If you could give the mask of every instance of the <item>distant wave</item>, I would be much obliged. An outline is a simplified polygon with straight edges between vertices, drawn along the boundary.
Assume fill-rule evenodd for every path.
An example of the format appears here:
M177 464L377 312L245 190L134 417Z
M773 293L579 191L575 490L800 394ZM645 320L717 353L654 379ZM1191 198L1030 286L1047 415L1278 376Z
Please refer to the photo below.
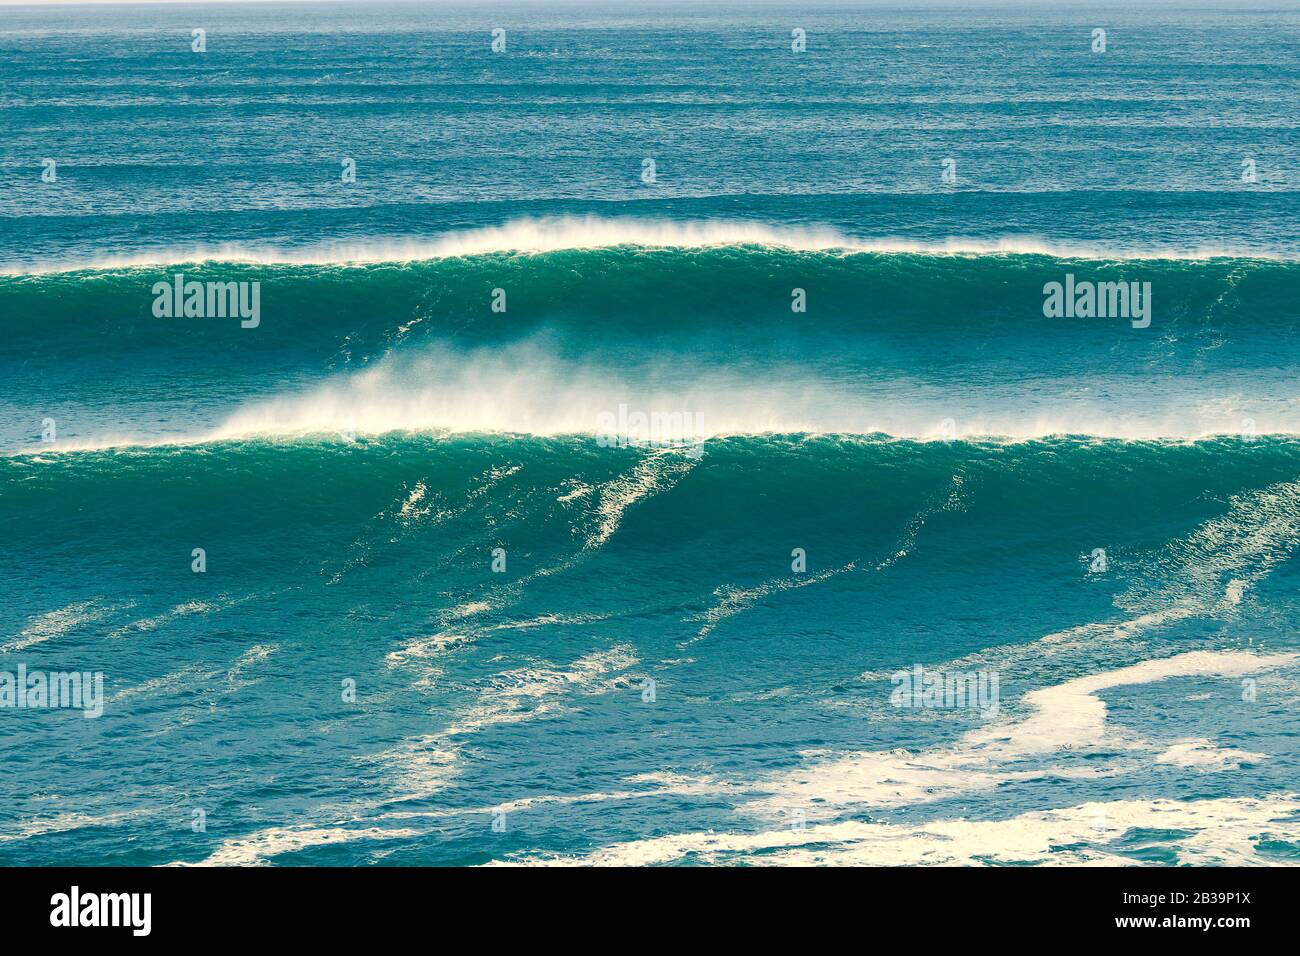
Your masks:
M785 226L735 220L680 221L624 217L525 217L499 225L455 231L427 239L407 238L325 242L295 246L243 243L166 248L100 256L80 261L46 260L0 267L0 274L17 275L223 262L274 265L325 265L399 263L510 252L533 253L632 246L652 248L701 248L721 246L758 245L813 252L900 253L939 255L1044 255L1062 258L1115 260L1245 258L1293 261L1297 257L1223 246L1187 247L1163 246L1135 249L1097 243L1064 243L1030 235L989 240L955 237L939 241L919 241L900 238L856 236L831 228Z

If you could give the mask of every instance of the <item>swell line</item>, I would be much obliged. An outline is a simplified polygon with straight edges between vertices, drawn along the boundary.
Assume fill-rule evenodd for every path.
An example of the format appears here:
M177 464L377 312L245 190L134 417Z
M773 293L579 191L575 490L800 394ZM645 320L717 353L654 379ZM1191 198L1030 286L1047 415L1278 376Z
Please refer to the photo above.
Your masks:
M28 275L211 263L282 265L332 265L401 263L502 253L537 253L632 246L651 248L700 248L753 245L809 252L925 254L938 256L1037 255L1086 260L1205 260L1225 257L1300 262L1300 256L1229 246L1153 246L1137 249L1105 244L1060 242L1033 235L1010 236L994 240L956 237L928 242L891 237L854 236L829 226L786 226L736 220L671 220L625 217L555 216L518 218L499 225L452 231L432 238L380 238L287 246L259 243L177 246L95 257L87 260L39 260L0 267L0 275Z

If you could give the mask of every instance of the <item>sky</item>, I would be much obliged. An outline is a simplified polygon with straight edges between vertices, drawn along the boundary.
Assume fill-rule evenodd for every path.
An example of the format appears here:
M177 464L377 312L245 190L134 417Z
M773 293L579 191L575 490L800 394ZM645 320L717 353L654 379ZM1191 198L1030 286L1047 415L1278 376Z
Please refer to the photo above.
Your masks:
M1231 6L1239 0L1121 0L747 0L756 5L779 5L789 7L823 8L829 6L884 6L896 8L947 6L957 3L970 6L1053 6L1106 8L1140 6L1161 6L1210 7ZM0 6L164 5L183 6L210 6L234 3L329 3L352 4L407 2L421 4L480 5L533 3L539 5L550 3L571 5L584 0L0 0ZM659 3L682 6L734 5L742 0L638 0L639 3ZM1264 0L1249 6L1267 10L1286 6L1291 0ZM585 0L595 6L617 4L621 0Z

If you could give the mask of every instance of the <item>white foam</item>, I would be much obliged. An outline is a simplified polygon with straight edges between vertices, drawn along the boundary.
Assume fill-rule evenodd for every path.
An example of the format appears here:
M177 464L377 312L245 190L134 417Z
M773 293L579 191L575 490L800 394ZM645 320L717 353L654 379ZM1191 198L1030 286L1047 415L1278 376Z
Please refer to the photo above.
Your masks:
M1220 652L1198 651L1142 662L1134 665L1083 677L1028 693L1022 701L1034 710L1030 716L1008 728L995 727L973 732L965 738L965 743L979 748L984 756L995 754L1000 758L1096 745L1102 742L1106 731L1106 705L1097 695L1100 691L1117 687L1153 683L1177 677L1205 676L1236 677L1294 663L1300 655L1286 653L1266 655L1227 651Z
M616 844L583 854L537 853L493 862L510 865L652 865L690 858L700 862L775 865L982 865L992 863L1123 865L1139 862L1116 843L1134 828L1186 831L1162 844L1182 863L1257 865L1273 861L1256 852L1261 832L1279 840L1300 840L1296 794L1280 793L1253 798L1183 801L1169 799L1093 802L992 820L941 819L919 824L817 821L813 815L840 807L903 806L1045 775L1041 766L1026 771L1008 766L1026 757L1097 746L1144 749L1144 741L1116 738L1105 726L1105 704L1094 696L1101 690L1190 676L1229 677L1292 665L1300 655L1233 652L1191 652L1078 678L1026 695L1031 715L966 734L955 744L926 751L855 754L763 779L741 782L661 773L629 778L629 784L650 784L649 788L522 797L496 807L377 810L371 805L361 807L372 826L352 827L366 818L291 827L275 827L229 841L203 863L256 863L306 847L345 841L427 837L427 831L374 826L375 821L419 821L503 811L514 813L541 806L637 800L670 794L707 796L767 794L740 808L788 820L791 807L810 807L806 829L783 826L753 832L676 834ZM527 667L499 674L444 732L413 739L383 757L398 762L411 795L429 796L453 778L463 738L493 726L560 713L568 693L601 694L623 685L610 676L637 663L632 647L618 646L577 659L568 668ZM1161 762L1198 770L1226 770L1267 756L1222 748L1207 740L1188 739L1165 746ZM1126 772L1124 768L1047 772L1080 778Z
M119 638L134 634L152 631L182 617L209 613L219 609L219 605L207 602L191 601L176 606L161 614L141 619L115 629L108 634L108 638Z
M64 635L81 627L99 620L119 609L115 606L102 604L100 598L71 604L65 607L34 616L26 624L15 639L0 647L0 653L13 653Z
M1116 599L1117 605L1131 612L1148 612L1169 606L1191 608L1197 613L1232 618L1240 607L1250 588L1266 577L1280 563L1290 558L1300 537L1300 481L1279 482L1229 498L1227 512L1205 522L1184 538L1176 539L1146 562L1146 575Z
M1109 731L1106 722L1106 704L1097 693L1116 687L1152 683L1176 677L1205 676L1234 677L1293 664L1300 655L1202 651L1190 652L1089 675L1030 692L1022 698L1030 713L969 731L953 743L917 753L870 751L837 756L776 776L757 786L770 794L747 805L750 811L772 816L790 807L816 807L823 812L839 807L891 807L930 802L965 793L991 790L1002 783L1044 776L1079 777L1118 771L1098 766L1085 769L1060 768L1044 769L1037 761L1031 769L1019 769L1018 761L1099 747L1132 751L1150 749L1146 742Z
M265 864L272 857L313 847L345 843L415 837L421 835L417 830L377 827L353 829L339 826L327 827L303 826L271 828L257 832L250 837L227 840L207 858L196 864L173 863L178 866L241 866Z
M1300 839L1296 794L1282 793L1259 798L1098 802L992 820L939 820L917 825L870 823L852 821L747 833L687 833L619 843L581 855L535 854L497 864L642 866L667 864L689 858L699 863L783 866L838 865L984 865L1009 864L1136 865L1141 861L1124 853L1115 843L1135 828L1192 831L1164 844L1181 863L1205 865L1258 865L1271 861L1257 853L1257 837L1265 832L1280 840Z
M11 832L0 832L0 842L20 841L45 835L70 832L82 829L119 826L126 821L148 815L153 811L142 808L131 810L122 810L101 814L96 814L79 811L62 813L52 817L30 819L19 822Z
M458 760L467 738L498 725L519 723L561 714L567 710L566 698L571 694L590 695L605 694L619 685L612 676L638 664L638 660L631 645L618 645L603 651L593 652L572 662L567 668L540 665L513 669L494 675L469 706L463 708L442 730L406 739L401 745L368 759L389 767L395 788L409 796L426 796L444 788L459 773Z
M190 664L156 678L151 678L117 692L107 698L107 703L116 703L134 697L141 696L148 697L181 691L187 691L220 676L220 670L206 670L198 664Z
M1206 738L1192 738L1173 743L1155 758L1155 763L1166 764L1209 772L1219 772L1240 768L1243 763L1257 763L1269 757L1265 754L1219 747Z
M228 671L226 675L227 692L231 693L253 685L260 682L261 678L249 680L245 676L245 670L266 660L279 649L277 645L254 645L241 654Z
M693 457L660 448L639 462L627 473L602 484L599 489L597 506L594 511L595 527L588 532L584 544L585 551L592 552L603 546L618 529L627 510L635 503L670 489L685 475L691 471L697 462Z

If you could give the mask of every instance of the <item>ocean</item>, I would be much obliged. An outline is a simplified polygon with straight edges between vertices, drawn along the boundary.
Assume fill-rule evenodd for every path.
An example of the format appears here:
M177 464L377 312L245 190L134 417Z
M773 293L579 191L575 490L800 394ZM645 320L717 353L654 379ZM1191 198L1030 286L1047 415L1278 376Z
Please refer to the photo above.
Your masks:
M0 7L0 865L1083 865L1295 865L1300 859L1300 391L1300 11L1293 3L342 3Z

